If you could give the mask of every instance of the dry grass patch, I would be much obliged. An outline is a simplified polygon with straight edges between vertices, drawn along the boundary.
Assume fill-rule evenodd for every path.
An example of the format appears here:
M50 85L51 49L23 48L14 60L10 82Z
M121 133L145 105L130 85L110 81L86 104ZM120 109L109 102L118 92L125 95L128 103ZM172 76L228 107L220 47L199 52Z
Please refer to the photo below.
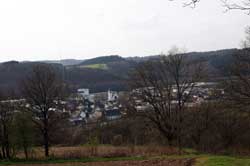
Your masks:
M118 157L124 157L145 156L154 156L167 155L171 155L178 154L178 150L175 148L160 146L118 146L120 147L112 146L104 146L99 145L101 146L88 146L66 147L52 147L50 151L50 155L54 158L67 159L92 158L90 157L105 157L109 158ZM43 159L44 157L44 153L42 148L34 148L31 154L30 155L31 158L38 159ZM19 153L18 158L24 158L24 154L20 154Z
M130 146L132 147L122 146L118 147L112 146L82 146L77 147L55 147L51 149L51 153L53 157L66 159L69 158L75 158L96 157L124 157L143 156L151 156L173 154L177 154L178 152L176 149L167 147L153 146Z
M161 160L157 159L159 160L150 160L132 161L117 161L99 162L81 163L71 163L53 164L32 164L32 166L191 166L194 164L194 160L192 159L169 159ZM19 166L25 166L23 165L16 165ZM14 164L13 166L15 166Z

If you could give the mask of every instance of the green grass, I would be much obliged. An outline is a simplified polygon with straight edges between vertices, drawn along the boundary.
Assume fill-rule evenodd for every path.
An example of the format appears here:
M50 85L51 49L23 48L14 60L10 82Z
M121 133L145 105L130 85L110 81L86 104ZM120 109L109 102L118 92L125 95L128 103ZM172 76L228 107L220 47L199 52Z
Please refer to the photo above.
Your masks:
M197 162L196 166L250 166L250 158L242 158L226 156L205 156L201 157L198 157L196 161L198 161Z
M107 70L108 68L107 64L92 64L90 65L85 65L79 67L84 68L96 69Z
M192 154L180 155L166 155L150 158L153 159L176 159L193 158L197 161L196 162L195 166L250 166L250 157L244 157L224 156L220 156L204 154L197 154L197 152L196 152Z

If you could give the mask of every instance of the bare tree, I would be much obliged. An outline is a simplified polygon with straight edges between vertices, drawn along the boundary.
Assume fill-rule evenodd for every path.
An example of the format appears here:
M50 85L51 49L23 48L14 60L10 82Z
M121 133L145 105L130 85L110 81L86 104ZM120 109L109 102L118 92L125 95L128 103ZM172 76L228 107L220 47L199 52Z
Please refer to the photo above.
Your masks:
M198 2L200 2L200 0L188 0L190 1L185 1L184 3L184 7L189 6L195 7Z
M235 0L234 1L232 0L222 0L222 2L224 6L226 9L227 10L239 10L246 11L249 16L250 14L250 0L245 0L238 2L240 1L235 2Z
M130 110L132 110L138 114L147 117L157 128L165 137L168 141L171 146L175 139L181 148L181 139L183 116L183 112L186 108L186 104L190 98L197 81L200 81L202 78L202 70L201 63L193 61L187 58L185 54L177 54L171 51L168 56L162 55L159 61L150 61L146 63L139 66L131 78L131 85L134 90L131 96L131 105Z
M13 119L14 111L14 103L11 102L11 100L7 100L6 97L4 101L2 97L2 99L0 102L0 137L2 138L0 138L2 150L2 158L6 158L10 159L11 157L10 132L11 124Z
M242 107L243 106L247 106L250 102L250 27L248 26L245 31L245 39L242 43L243 49L235 53L233 57L233 63L227 68L228 74L228 79L227 79L222 83L226 84L224 85L226 93L226 99L235 102L238 106Z
M234 63L230 66L228 79L223 83L225 83L226 99L236 103L240 107L244 106L248 106L250 102L250 55L250 49L248 48L247 48L240 51L235 55L234 56Z
M199 147L200 149L200 145L202 137L213 124L214 115L217 107L216 103L202 103L201 105L194 107L190 109L186 112L186 118L185 116L186 121L186 125L188 129L186 132L186 135L189 135L191 140L194 144L195 145L194 147L198 149Z
M245 38L242 42L242 47L245 48L250 48L250 26L247 26L245 29Z
M34 142L34 125L31 120L32 118L30 112L19 110L19 111L15 113L14 122L14 129L15 136L14 134L15 139L15 143L17 147L17 148L22 149L25 155L25 158L28 159L29 157L29 153Z
M217 130L218 135L221 140L222 147L223 149L227 149L235 144L238 138L248 132L249 128L249 117L246 116L238 111L238 109L230 108L229 109L227 105L225 105L226 108L221 108L221 110L217 112L216 116L214 120L215 126L215 130Z
M226 11L233 10L237 10L246 11L247 14L250 15L250 0L241 0L243 1L235 0L220 0L222 3L223 7L227 8L226 9ZM185 8L187 6L195 7L201 0L184 0L184 4Z
M41 132L43 139L44 144L45 156L48 157L49 155L50 131L51 133L50 129L54 122L56 121L54 117L55 113L56 103L55 101L60 99L62 91L62 84L58 76L51 66L43 64L41 64L34 67L31 73L26 78L22 83L22 87L23 87L22 91L25 98L30 105L28 108L33 114L33 121L37 126Z

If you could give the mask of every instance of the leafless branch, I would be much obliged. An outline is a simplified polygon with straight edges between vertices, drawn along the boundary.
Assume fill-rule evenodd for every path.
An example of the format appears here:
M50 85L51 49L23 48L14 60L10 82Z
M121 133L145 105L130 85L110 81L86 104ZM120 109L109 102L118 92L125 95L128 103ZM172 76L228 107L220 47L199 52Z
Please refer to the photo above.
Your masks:
M245 0L239 3L231 2L228 0L222 0L220 1L224 4L223 5L226 9L226 11L233 10L239 10L246 11L246 14L250 15L250 0Z

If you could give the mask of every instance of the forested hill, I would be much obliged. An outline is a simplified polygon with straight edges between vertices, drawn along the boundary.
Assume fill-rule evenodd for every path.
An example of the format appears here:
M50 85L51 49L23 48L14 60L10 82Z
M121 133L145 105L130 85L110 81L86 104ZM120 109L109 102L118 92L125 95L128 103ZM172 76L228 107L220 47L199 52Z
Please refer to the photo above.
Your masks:
M83 88L90 88L92 92L96 92L105 91L109 89L116 90L126 90L126 81L128 78L128 73L134 69L138 64L148 60L155 60L159 59L159 56L137 57L122 58L122 57L116 55L100 57L86 60L71 60L53 61L31 62L20 62L14 61L2 63L0 65L0 88L14 87L17 88L20 81L28 74L32 67L38 63L51 63L55 67L58 72L64 73L64 77L65 81L69 84L72 89ZM224 50L205 52L195 52L187 53L189 58L197 59L201 59L207 63L210 73L214 73L211 75L222 76L224 75L219 71L232 62L232 56L237 53L241 51L237 49L228 49Z

